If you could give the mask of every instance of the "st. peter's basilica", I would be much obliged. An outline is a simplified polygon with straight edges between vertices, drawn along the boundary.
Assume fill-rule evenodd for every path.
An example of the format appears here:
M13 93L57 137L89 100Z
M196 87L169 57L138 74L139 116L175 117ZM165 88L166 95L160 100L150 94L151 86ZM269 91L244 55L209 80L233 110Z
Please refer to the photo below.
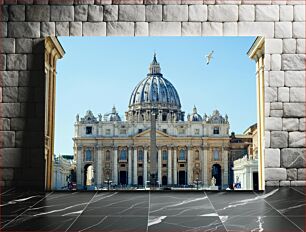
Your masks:
M95 116L89 109L83 117L76 116L74 142L74 152L77 168L77 188L82 189L86 186L94 186L100 189L108 181L112 181L112 185L123 186L144 186L149 181L150 159L150 138L151 116L155 115L156 121L157 171L157 182L163 186L190 186L197 182L209 187L212 177L216 177L216 185L224 188L233 183L233 175L231 169L234 160L252 152L252 135L242 135L238 138L228 133L230 125L227 115L222 116L218 110L213 111L211 115L200 115L195 105L191 113L187 114L185 121L185 113L181 109L180 98L176 89L163 75L155 54L152 62L151 62L147 76L137 84L130 97L128 110L125 114L126 121L120 117L115 107L113 107L111 113ZM151 114L154 109L155 114Z

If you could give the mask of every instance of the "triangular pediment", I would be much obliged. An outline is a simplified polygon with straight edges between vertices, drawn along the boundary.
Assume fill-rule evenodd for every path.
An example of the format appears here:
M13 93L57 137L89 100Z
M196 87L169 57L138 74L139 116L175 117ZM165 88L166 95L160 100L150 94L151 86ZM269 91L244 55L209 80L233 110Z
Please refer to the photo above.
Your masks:
M151 130L149 129L147 130L146 130L134 136L134 138L150 138L150 136ZM171 137L171 136L161 131L157 130L156 131L156 138L160 138L164 137L167 138Z

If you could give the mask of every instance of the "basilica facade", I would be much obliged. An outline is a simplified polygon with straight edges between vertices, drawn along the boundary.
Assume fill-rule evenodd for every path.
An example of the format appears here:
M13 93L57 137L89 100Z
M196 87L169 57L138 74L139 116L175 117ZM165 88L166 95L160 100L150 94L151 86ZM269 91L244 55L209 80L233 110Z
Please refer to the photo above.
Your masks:
M191 113L186 115L182 110L179 95L176 89L163 75L155 54L153 60L149 66L149 71L146 77L137 84L130 97L128 108L124 120L120 117L115 107L113 107L111 113L95 115L89 109L83 117L76 116L75 128L74 143L74 154L77 167L77 188L82 189L88 185L87 169L91 166L93 170L93 176L91 180L91 185L100 188L110 181L115 185L128 186L144 186L149 180L150 160L150 140L151 116L156 118L157 174L158 183L163 186L181 186L192 185L196 182L209 187L213 175L216 179L216 185L226 187L229 183L229 153L231 149L231 139L229 133L230 124L227 115L222 116L218 110L213 111L210 115L200 115L194 105Z

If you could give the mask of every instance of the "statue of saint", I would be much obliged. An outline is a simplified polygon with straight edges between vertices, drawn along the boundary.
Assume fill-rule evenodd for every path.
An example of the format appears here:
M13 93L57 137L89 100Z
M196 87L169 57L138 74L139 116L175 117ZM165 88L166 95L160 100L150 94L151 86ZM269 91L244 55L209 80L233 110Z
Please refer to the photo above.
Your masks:
M171 116L170 111L167 115L167 121L170 122L171 120Z
M173 116L173 122L176 122L177 120L177 115L175 113Z
M213 176L211 180L211 186L215 186L216 182L216 178Z
M76 121L79 122L79 114L77 114L76 117Z
M205 121L207 121L207 114L205 112L203 119Z
M160 111L158 115L158 121L161 122L162 122L162 112Z
M99 121L102 121L102 115L100 114L97 116L99 117Z

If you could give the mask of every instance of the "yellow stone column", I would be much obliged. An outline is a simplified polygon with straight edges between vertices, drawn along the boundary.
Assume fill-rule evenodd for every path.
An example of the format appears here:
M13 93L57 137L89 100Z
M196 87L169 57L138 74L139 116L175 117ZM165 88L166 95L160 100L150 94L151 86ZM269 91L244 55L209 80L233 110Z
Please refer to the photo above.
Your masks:
M259 186L259 190L265 190L264 167L264 155L265 127L264 122L265 118L264 95L264 37L257 37L251 48L249 49L248 54L249 58L253 59L256 63L256 81L257 103L257 126L258 134L257 132L258 140L258 162Z
M55 125L55 106L56 84L56 64L57 60L62 58L65 53L61 45L56 37L47 37L45 40L45 79L46 77L45 84L45 190L51 190L52 185L52 181L53 171L52 162L54 154L54 139L55 131L54 133Z

